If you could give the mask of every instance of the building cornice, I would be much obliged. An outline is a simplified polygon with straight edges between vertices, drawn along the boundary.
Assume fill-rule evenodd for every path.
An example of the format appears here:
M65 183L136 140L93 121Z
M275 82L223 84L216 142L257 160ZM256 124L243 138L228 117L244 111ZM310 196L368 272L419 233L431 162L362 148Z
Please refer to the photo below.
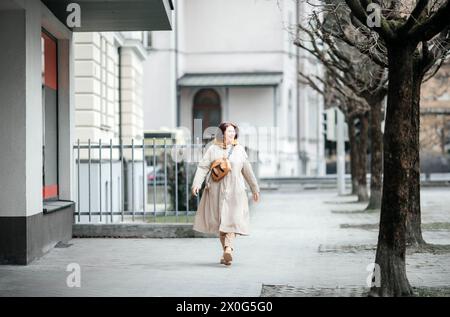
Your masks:
M146 59L148 55L147 51L142 44L142 42L138 40L134 39L124 39L124 41L122 47L132 49L135 53L140 59L142 61L146 60Z

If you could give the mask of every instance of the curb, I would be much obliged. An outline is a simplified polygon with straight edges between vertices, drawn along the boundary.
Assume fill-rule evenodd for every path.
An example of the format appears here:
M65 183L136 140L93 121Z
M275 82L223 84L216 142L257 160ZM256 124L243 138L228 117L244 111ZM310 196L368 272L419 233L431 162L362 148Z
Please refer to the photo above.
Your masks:
M158 224L150 224L118 223L113 224L73 224L73 238L161 238L217 238L219 235L201 233L193 230L193 224L178 224L174 223Z

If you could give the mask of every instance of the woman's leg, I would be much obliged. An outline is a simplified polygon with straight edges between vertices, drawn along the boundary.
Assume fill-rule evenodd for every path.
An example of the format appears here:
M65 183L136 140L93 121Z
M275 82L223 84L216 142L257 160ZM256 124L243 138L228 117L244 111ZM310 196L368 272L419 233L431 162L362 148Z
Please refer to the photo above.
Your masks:
M224 241L224 248L230 247L231 251L234 250L233 245L233 244L235 237L235 233L233 232L230 232L226 233Z
M224 250L225 246L225 237L226 233L222 232L220 232L219 236L220 242L222 246L222 250Z
M227 248L225 247L230 247L232 251L233 249L234 251L233 244L236 234L232 232L220 232L219 236L223 249Z
M224 251L223 256L225 261L230 263L232 260L233 243L235 235L233 232L229 232L225 234L224 239Z
M235 237L235 233L229 232L220 232L219 236L224 251L223 256L220 263L228 265L231 264L232 259L233 243Z
M225 249L225 239L226 233L224 232L219 232L219 237L222 248L222 251L226 250ZM222 256L220 260L221 265L222 264L229 265L232 263L225 261L224 256Z

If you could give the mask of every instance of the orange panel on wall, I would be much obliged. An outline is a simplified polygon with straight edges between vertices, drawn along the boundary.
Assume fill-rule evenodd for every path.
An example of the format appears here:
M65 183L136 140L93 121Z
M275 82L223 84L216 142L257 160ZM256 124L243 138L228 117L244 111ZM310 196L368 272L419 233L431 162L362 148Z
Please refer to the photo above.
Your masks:
M57 46L56 41L46 34L47 33L42 32L41 35L44 40L44 57L45 55L44 62L44 76L45 80L44 84L52 89L57 90Z
M54 184L55 185L49 185L44 187L43 190L43 198L44 200L56 197L58 196L58 185Z

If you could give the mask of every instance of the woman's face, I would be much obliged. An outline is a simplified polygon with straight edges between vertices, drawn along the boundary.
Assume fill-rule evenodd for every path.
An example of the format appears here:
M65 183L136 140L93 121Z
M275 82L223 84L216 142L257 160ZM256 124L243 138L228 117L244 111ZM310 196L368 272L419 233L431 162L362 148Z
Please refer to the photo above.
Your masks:
M225 140L228 142L232 142L230 141L234 140L236 132L235 133L235 128L231 125L227 127L225 131Z

